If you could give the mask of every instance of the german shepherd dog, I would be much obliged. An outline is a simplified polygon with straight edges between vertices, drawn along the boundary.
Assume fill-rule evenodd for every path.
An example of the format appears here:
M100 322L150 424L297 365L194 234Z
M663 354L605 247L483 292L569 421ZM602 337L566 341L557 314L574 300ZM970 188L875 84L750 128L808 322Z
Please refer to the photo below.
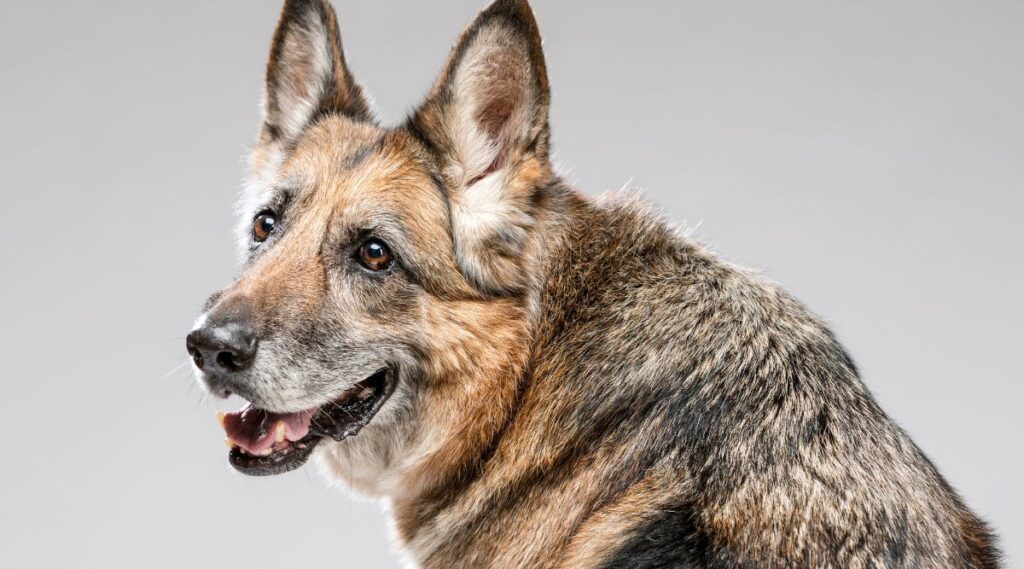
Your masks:
M212 296L186 343L201 383L218 397L236 393L250 403L242 411L220 415L233 467L251 476L284 473L315 457L325 472L389 504L398 540L412 562L421 567L992 568L1000 563L992 536L902 430L880 409L858 377L854 364L824 323L776 285L716 257L628 197L588 198L572 190L551 168L548 112L550 93L538 28L527 0L495 0L463 32L425 102L395 129L379 126L344 57L336 16L326 0L287 0L274 37L267 67L263 119L241 208L240 241L246 261L236 283Z

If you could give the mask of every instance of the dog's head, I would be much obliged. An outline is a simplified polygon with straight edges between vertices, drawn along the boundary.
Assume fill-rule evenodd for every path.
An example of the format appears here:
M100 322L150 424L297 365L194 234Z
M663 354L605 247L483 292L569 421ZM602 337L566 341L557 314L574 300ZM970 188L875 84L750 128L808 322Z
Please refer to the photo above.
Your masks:
M251 176L242 200L239 239L245 260L241 275L230 287L212 297L186 342L201 383L216 396L239 395L251 403L244 411L221 416L231 447L230 462L251 475L281 472L300 466L318 446L332 460L361 462L340 466L356 478L410 465L411 453L421 457L444 451L447 436L469 436L475 416L486 422L487 408L508 398L509 373L520 363L532 270L529 251L538 247L538 225L543 224L546 190L553 180L548 158L548 87L538 31L526 0L498 0L485 9L462 35L425 103L401 126L386 129L377 124L362 91L347 67L333 10L326 0L287 0L276 31L267 68L263 124L251 160Z

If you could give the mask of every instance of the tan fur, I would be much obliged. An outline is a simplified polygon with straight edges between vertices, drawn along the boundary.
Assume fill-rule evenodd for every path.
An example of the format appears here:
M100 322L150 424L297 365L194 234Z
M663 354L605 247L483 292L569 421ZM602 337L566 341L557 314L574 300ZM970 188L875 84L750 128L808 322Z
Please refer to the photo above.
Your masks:
M557 569L572 569L584 567L599 567L621 547L628 538L633 528L650 522L658 515L671 508L674 497L680 484L685 484L684 478L666 469L655 469L634 486L612 501L594 512L576 530L556 565Z

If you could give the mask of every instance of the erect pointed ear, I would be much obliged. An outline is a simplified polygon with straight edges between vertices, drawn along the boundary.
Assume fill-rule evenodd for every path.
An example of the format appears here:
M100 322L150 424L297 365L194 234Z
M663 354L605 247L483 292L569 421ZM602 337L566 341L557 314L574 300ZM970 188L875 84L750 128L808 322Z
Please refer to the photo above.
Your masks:
M453 232L459 264L465 276L480 289L493 294L516 293L525 283L521 257L533 225L536 197L550 181L548 112L550 95L540 36L530 5L524 0L496 0L480 13L460 37L442 73L424 104L415 113L407 126L437 152L451 204Z
M338 113L362 120L373 121L372 113L360 87L355 81L346 64L335 12L327 0L286 0L274 37L267 66L264 105L263 142L294 141L311 122L323 114Z

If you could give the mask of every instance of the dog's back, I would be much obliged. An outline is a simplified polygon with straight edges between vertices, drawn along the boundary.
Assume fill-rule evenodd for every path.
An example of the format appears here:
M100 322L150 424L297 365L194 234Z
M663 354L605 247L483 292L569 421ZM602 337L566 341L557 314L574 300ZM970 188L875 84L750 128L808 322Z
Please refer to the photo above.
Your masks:
M530 372L516 415L479 471L433 507L414 543L429 551L428 566L767 567L996 567L997 557L986 528L965 506L906 435L881 411L858 378L855 366L827 328L799 303L765 279L721 261L700 246L681 237L644 210L627 203L596 205L569 197L563 240L554 245L543 292Z

